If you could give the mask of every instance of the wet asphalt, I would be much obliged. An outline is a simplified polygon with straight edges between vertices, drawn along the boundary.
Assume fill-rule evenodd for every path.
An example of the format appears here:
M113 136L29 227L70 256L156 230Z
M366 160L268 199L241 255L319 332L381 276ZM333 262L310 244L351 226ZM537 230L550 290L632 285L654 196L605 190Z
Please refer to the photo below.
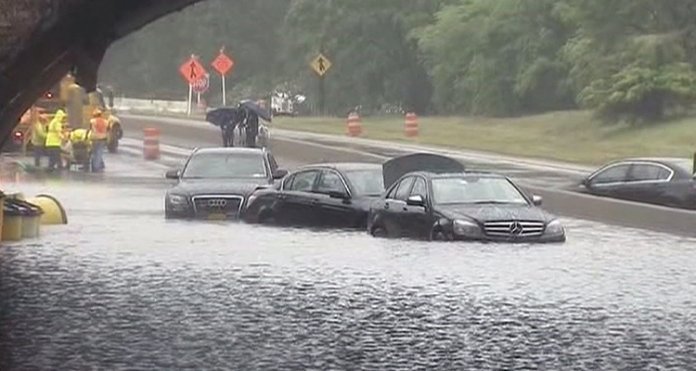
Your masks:
M164 171L184 157L167 153L159 163L143 163L136 148L125 146L121 155L107 156L107 174L58 177L4 176L4 190L20 189L27 195L46 192L56 195L66 206L71 224L45 228L41 239L0 245L0 370L171 369L561 369L690 369L696 360L696 271L696 239L567 218L568 242L562 245L518 245L463 243L433 243L374 239L363 232L276 228L225 222L165 221L163 215ZM289 168L304 162L301 155L282 161Z

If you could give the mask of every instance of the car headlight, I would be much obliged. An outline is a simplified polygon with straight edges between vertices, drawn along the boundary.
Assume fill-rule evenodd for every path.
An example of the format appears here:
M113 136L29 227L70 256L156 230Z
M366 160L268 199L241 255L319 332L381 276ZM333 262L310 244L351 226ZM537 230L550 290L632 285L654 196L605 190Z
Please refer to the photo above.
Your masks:
M481 235L481 230L478 224L474 222L465 220L454 220L453 230L456 235L462 236L473 237Z
M563 235L565 234L565 230L562 224L559 220L554 220L550 222L549 222L547 226L546 227L545 234L548 235Z
M181 206L189 204L186 196L174 194L170 194L169 196L168 194L168 199L171 204L177 206Z

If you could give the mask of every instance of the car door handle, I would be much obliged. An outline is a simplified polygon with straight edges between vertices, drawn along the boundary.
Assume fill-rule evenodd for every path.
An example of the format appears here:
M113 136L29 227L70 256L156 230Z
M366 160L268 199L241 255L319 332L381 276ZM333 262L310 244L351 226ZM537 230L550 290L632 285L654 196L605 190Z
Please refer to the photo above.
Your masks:
M278 197L279 198L277 199L284 200L288 197L287 196L283 194L279 194Z
M313 199L311 202L312 205L317 205L321 202L317 199Z

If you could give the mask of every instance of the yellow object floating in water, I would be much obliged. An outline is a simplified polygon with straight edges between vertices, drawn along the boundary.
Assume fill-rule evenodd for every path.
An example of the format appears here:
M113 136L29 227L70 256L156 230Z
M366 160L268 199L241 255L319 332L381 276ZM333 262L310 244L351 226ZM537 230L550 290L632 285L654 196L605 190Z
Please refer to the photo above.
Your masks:
M65 210L57 199L49 195L42 194L26 200L26 201L39 207L40 207L43 212L40 219L40 223L43 225L50 225L67 224L68 222Z

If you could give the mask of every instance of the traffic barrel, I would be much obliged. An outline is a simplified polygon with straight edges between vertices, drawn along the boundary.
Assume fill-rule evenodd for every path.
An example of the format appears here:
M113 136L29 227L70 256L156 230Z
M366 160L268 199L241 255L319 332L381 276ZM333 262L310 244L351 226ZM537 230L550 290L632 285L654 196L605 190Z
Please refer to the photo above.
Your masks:
M406 137L414 137L418 136L419 130L418 124L417 117L415 113L410 112L405 115L405 122L404 129Z
M143 153L145 160L156 160L160 158L159 139L160 133L157 128L144 128Z
M358 114L354 112L351 112L348 117L347 121L347 125L348 135L354 137L360 136L362 133L362 129L361 120Z

